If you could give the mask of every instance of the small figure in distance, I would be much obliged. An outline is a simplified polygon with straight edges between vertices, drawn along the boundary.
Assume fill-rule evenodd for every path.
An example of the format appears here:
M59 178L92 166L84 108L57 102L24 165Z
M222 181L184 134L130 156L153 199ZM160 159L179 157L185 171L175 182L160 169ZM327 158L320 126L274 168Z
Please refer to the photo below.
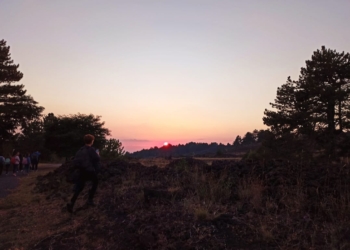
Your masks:
M13 166L13 176L16 176L16 172L17 173L20 161L19 155L19 151L14 151L14 152L11 159L11 163Z
M31 171L32 167L31 158L30 153L27 153L27 172L28 174L30 169Z
M91 206L95 206L93 199L98 185L97 170L100 161L100 157L92 146L94 142L95 137L90 134L86 134L84 138L85 145L79 149L74 158L73 163L74 167L78 169L78 176L75 181L74 194L72 198L70 203L67 203L67 208L68 212L72 213L74 205L80 193L84 188L86 181L92 181L92 186L89 192L89 196L86 205Z
M21 162L23 170L21 172L23 171L24 173L28 174L28 170L27 172L26 169L27 163L28 163L26 154L22 155L22 157Z
M8 173L9 167L10 169L11 161L11 156L12 155L8 154L5 160L5 168L6 174L5 172L6 176Z
M38 151L34 151L36 152L33 152L31 156L32 170L38 171L36 170L38 170L38 166L39 162L40 152Z
M3 168L5 167L5 157L0 154L0 175L2 175Z
M22 159L23 161L23 157L22 153L18 153L20 154L18 155L20 160L19 163L19 168L18 172L23 172L23 164Z

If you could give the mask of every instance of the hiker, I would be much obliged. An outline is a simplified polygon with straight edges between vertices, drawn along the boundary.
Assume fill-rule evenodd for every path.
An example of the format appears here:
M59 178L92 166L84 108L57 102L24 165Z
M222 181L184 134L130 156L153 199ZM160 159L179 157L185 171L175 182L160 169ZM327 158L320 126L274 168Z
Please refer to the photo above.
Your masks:
M76 180L75 179L74 194L70 203L67 203L67 210L71 213L73 212L73 208L76 201L80 193L84 188L86 181L92 181L92 186L89 192L88 200L86 205L91 206L95 206L93 199L95 193L98 185L97 173L97 169L99 165L100 158L96 151L92 146L94 142L95 137L90 134L84 135L84 141L85 145L79 149L74 158L73 163L74 167L78 169L78 176Z
M28 154L24 154L22 160L23 169L24 173L28 174L29 172L28 158Z
M0 175L2 175L2 172L5 165L5 158L4 157L0 155Z
M40 152L36 151L37 152L33 152L31 156L32 170L38 171L36 170L38 170L38 166L39 160Z
M11 156L12 155L8 154L5 160L5 171L6 171L5 175L9 174L8 173L9 168L11 164Z
M23 172L23 166L22 159L23 161L23 156L20 152L19 155L19 160L20 158L19 167L19 172Z
M28 153L26 154L27 160L27 173L29 173L30 168L31 170L32 163L31 165L31 160L30 153Z
M18 168L20 162L19 153L18 151L14 151L14 152L11 159L11 163L13 167L13 176L17 176L16 175Z

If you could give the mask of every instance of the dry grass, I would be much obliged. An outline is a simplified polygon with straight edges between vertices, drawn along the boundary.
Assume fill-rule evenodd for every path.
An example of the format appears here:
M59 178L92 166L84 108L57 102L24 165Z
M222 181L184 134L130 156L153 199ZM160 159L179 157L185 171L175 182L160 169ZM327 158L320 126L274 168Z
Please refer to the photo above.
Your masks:
M199 232L208 237L209 233L202 231L205 225L215 221L222 216L223 223L227 221L225 215L238 219L233 221L232 231L249 238L279 247L273 249L350 249L350 245L344 237L350 234L348 229L350 209L350 191L343 188L344 182L334 187L323 187L323 196L319 192L320 186L311 197L308 193L308 186L302 178L296 177L294 182L287 186L284 182L272 189L266 180L253 175L247 175L233 179L225 169L218 174L205 172L195 165L191 166L182 163L173 168L179 170L179 175L174 174L161 176L147 180L137 171L130 171L120 177L116 176L113 183L111 179L100 188L101 192L96 198L106 207L111 207L111 211L121 210L126 211L128 218L140 219L145 218L152 218L162 214L177 212L185 218L194 218L193 224L202 227ZM88 246L92 249L98 249L102 246L106 247L109 243L103 243L103 235L92 240L88 238L86 231L75 234L76 230L89 221L101 221L94 230L113 223L101 210L97 211L93 209L84 211L73 216L69 215L64 208L65 201L59 198L47 200L44 195L32 193L33 185L36 179L35 174L26 178L22 178L20 187L8 197L0 201L0 249L21 248L25 249L38 243L51 235L50 240L55 240L53 236L68 232L74 232L72 240L79 242L80 246ZM162 200L155 199L146 206L143 187L156 188L162 186L160 192L174 194ZM143 161L150 166L164 164L170 160L162 159L148 159ZM148 233L143 224L136 230L140 236ZM165 247L168 239L161 233L159 239ZM337 190L341 193L336 197L332 194ZM118 230L120 225L116 224L113 230ZM176 199L175 195L180 195L181 199ZM231 226L225 224L225 230ZM313 211L310 205L314 205ZM152 225L157 224L155 220Z
M242 157L214 157L210 158L212 157L195 157L193 158L199 160L203 161L209 165L211 165L213 161L218 161L216 160L225 161L237 161L241 160Z
M140 159L139 162L143 165L148 167L153 166L157 166L161 168L166 166L167 165L171 162L171 160L163 158L148 158L146 159Z
M137 160L143 165L146 166L157 166L161 168L166 166L167 165L173 160L182 159L177 157L178 158L173 158L172 160L164 158L151 158L141 159ZM194 159L203 161L209 165L211 165L213 161L218 161L216 160L225 161L237 161L241 160L241 157L198 157L194 157Z

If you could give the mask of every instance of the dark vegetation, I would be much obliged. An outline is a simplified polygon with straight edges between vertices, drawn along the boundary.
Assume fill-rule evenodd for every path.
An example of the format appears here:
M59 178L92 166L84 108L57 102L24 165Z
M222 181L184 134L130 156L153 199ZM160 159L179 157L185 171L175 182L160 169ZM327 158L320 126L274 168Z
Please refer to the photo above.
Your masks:
M55 225L57 233L49 236L31 249L204 249L349 249L350 244L348 224L350 223L349 198L350 178L349 163L335 164L328 162L321 164L301 160L292 162L288 161L214 161L211 166L192 158L177 159L161 169L156 166L146 167L135 161L120 160L103 164L100 176L100 187L98 193L98 207L85 210L82 199L74 215L68 218L64 206L71 193L71 186L65 182L65 174L70 165L69 161L54 172L39 178L35 190L45 195L49 203L58 205L58 216L63 216L64 220L59 226Z

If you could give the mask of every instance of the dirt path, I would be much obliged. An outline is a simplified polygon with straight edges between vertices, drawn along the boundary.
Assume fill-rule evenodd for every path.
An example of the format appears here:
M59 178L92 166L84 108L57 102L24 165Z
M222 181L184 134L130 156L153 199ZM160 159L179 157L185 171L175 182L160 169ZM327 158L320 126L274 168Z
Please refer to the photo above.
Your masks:
M14 189L20 184L20 178L25 178L27 175L23 173L17 173L17 176L13 176L12 169L12 167L9 171L8 175L5 174L5 170L0 177L0 198L3 198L7 196ZM58 167L62 165L61 164L41 163L40 163L38 167L38 174L40 174L40 172L46 172L51 169L53 170ZM31 172L30 170L29 175L33 174L32 170Z

